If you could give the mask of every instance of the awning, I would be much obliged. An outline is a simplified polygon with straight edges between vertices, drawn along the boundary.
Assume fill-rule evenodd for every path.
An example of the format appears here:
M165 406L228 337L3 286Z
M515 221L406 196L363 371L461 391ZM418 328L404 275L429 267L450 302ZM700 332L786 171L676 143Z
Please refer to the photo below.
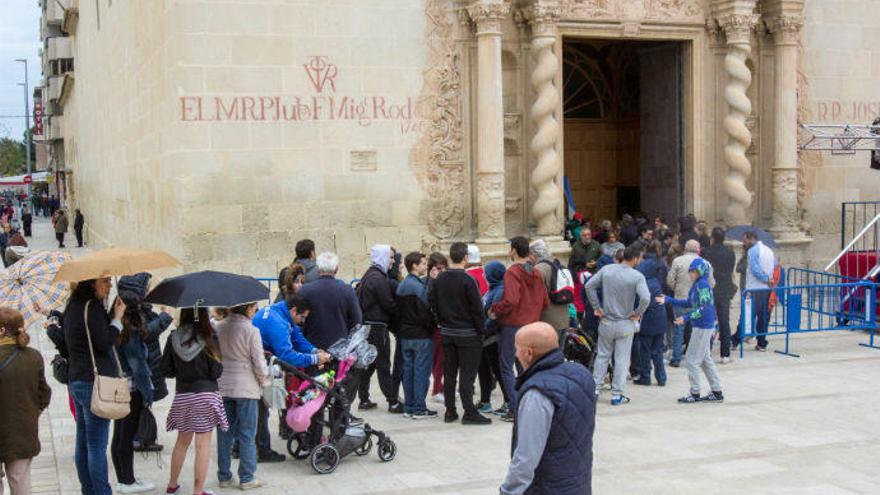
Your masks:
M8 186L27 185L28 183L39 182L47 182L47 178L50 172L35 172L37 173L4 177L0 178L0 186Z

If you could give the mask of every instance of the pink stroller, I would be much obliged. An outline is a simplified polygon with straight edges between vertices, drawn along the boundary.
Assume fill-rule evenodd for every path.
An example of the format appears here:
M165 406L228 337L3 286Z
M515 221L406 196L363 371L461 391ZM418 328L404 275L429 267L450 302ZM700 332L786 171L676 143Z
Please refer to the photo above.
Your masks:
M298 369L286 366L279 362L286 371L295 378L288 383L289 387L287 422L294 433L287 442L287 451L296 459L309 459L314 470L321 474L328 474L334 471L342 458L353 452L360 456L368 455L373 446L373 436L377 438L378 456L384 463L393 460L396 455L396 444L381 431L373 429L369 424L356 425L351 422L350 404L346 397L344 381L358 357L350 354L340 360L334 358L328 371L315 376L310 376Z

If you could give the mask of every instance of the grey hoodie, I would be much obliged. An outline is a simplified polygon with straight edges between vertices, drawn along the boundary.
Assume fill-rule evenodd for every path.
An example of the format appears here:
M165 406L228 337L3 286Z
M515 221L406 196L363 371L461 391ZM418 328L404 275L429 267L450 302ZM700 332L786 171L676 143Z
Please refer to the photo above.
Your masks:
M171 333L170 337L173 348L178 357L183 361L188 362L192 361L205 347L205 343L199 335L193 336L193 327L190 325L185 325L178 328L177 331Z

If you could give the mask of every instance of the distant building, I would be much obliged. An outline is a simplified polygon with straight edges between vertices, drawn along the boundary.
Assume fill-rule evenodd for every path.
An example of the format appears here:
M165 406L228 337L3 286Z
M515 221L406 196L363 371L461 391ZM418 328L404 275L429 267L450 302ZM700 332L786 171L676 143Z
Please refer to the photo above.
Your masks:
M798 124L804 122L869 122L880 114L877 30L876 1L724 0L401 0L338 2L236 1L150 2L44 1L44 66L51 169L66 179L68 200L86 212L92 243L161 247L181 257L187 269L218 268L268 276L292 259L295 240L308 236L342 255L345 275L362 270L369 244L386 241L401 250L434 248L455 239L479 243L486 253L505 254L504 239L519 234L561 239L565 217L562 179L567 176L578 211L595 220L641 211L673 220L687 211L713 224L753 223L776 232L786 264L829 258L836 246L841 200L877 199L880 177L867 166L868 154L845 156L798 152Z

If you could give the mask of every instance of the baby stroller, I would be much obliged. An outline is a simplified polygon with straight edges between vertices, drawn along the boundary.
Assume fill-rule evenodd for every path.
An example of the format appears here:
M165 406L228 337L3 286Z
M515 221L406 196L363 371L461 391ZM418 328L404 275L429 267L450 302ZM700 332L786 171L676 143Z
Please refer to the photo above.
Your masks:
M359 326L350 337L332 346L328 351L334 357L326 372L312 377L298 369L282 365L286 372L296 377L289 384L287 423L294 433L288 440L287 451L296 459L309 459L312 467L318 474L329 474L335 470L342 458L354 452L358 456L368 455L372 449L375 436L379 460L386 462L393 460L396 455L396 444L381 431L373 429L369 424L356 425L352 423L349 400L347 400L344 381L352 367L366 367L375 359L376 353L375 347L367 343L369 326Z
M565 337L563 348L563 353L566 360L579 363L586 367L587 369L592 370L594 361L596 356L596 348L594 339L581 329L577 328L570 328Z

